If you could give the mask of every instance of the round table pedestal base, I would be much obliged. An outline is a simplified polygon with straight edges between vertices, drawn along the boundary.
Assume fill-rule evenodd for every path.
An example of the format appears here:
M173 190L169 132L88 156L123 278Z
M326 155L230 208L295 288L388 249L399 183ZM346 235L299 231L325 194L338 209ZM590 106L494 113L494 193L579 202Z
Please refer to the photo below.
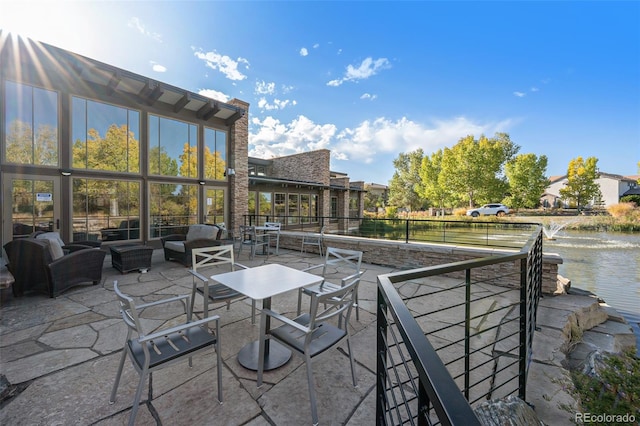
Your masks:
M288 362L292 355L291 351L278 342L272 340L267 343L269 346L269 352L265 356L264 370L267 371L277 368ZM248 369L258 371L259 340L250 343L241 349L238 355L238 362L244 367Z

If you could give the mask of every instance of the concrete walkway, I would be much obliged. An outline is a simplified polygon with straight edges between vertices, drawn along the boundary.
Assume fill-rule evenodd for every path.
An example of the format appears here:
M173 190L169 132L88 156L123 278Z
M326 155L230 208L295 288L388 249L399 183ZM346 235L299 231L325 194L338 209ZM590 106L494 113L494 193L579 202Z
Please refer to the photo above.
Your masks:
M0 410L0 425L119 425L127 423L138 377L127 359L116 403L110 406L109 397L127 330L119 316L112 283L117 279L122 290L142 303L178 294L190 294L192 279L186 268L177 263L164 261L162 250L155 250L150 272L121 274L111 267L110 255L106 256L102 285L79 286L54 299L39 294L10 300L0 308L0 372L4 383L0 383L4 401ZM281 368L265 373L265 383L259 390L256 386L256 373L239 366L236 353L247 343L258 338L259 326L250 324L251 305L248 299L233 301L230 309L216 305L212 313L220 315L223 368L223 405L215 400L215 358L212 351L194 357L193 369L184 362L154 373L151 385L144 390L136 425L298 425L311 423L306 374L303 363L295 357ZM352 315L353 339L358 387L351 386L348 358L344 347L326 354L314 363L320 424L375 425L375 315L377 276L394 270L364 263L365 272L360 287L360 321ZM607 320L609 314L600 312L598 302L592 296L563 296L542 298L538 318L540 329L534 340L534 359L529 372L528 401L534 405L539 416L546 424L573 424L576 402L569 391L568 375L562 366L569 332L579 317L582 325L592 322L594 326ZM323 262L319 256L280 249L280 255L249 260L245 251L237 261L251 267L266 263L281 263L299 269ZM291 292L273 299L272 308L288 315L296 311L297 293ZM175 319L180 313L175 309L150 312L145 322L152 329ZM202 298L196 295L196 311L202 310Z

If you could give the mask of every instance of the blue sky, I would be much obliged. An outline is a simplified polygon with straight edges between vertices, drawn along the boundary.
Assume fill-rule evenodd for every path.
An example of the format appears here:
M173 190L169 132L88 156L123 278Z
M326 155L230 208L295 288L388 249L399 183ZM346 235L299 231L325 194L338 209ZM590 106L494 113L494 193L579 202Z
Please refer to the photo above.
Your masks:
M505 2L406 2L162 1L39 2L0 0L0 29L15 32L224 102L236 97L250 103L250 156L266 158L323 148L332 150L331 170L347 172L352 180L387 184L393 173L393 161L400 153L422 148L427 154L451 146L467 135L493 136L495 132L507 132L521 152L548 156L547 176L564 174L571 158L595 156L602 172L630 175L639 175L637 164L640 159L640 2L519 1Z

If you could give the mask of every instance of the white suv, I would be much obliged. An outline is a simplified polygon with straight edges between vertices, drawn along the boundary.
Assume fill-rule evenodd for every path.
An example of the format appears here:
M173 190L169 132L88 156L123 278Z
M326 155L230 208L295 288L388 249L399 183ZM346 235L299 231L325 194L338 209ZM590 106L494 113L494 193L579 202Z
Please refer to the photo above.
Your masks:
M466 215L468 216L477 217L481 215L492 215L503 216L510 213L510 211L508 207L502 204L497 204L486 204L481 207L473 209L467 210Z

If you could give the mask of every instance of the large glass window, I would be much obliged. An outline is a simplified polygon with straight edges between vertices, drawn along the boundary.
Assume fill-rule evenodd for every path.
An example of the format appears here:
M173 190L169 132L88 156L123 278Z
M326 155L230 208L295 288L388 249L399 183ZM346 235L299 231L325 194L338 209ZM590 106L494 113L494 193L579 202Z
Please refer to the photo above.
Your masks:
M206 204L205 209L205 223L216 224L225 223L225 189L215 189L207 188L205 191L205 200Z
M196 178L198 174L198 158L197 153L198 127L193 124L149 114L148 118L149 136L149 173L154 175L191 177Z
M286 207L286 194L282 193L275 193L274 212L276 222L277 221L283 222L287 214Z
M289 193L288 196L288 223L295 224L299 222L299 217L300 213L299 206L299 194L293 194Z
M334 196L332 196L331 199L331 217L333 218L337 218L338 216L338 198Z
M110 241L136 239L140 239L140 183L136 181L73 178L72 182L73 190L73 240L95 240Z
M140 130L140 115L138 111L94 101L81 98L72 97L72 123L73 157L72 164L74 168L136 173L140 173Z
M316 194L312 194L311 196L310 203L311 221L313 222L317 222L318 220L318 207L319 209L318 202L318 195Z
M58 166L58 96L56 92L22 84L6 81L5 86L5 127L6 131L5 158L8 163L27 164L54 166Z
M300 197L300 214L302 223L308 223L310 220L310 195L308 194L301 194Z
M259 210L260 220L261 224L267 221L267 218L271 219L272 213L272 193L268 192L260 192L258 201L259 203Z
M256 213L256 192L254 191L249 191L248 196L249 196L248 201L248 214L253 217Z
M354 218L360 217L359 216L359 199L358 194L360 193L354 192L350 192L349 199L349 217Z
M152 238L172 234L185 234L188 230L188 225L199 223L197 215L198 209L198 185L151 183L149 187L150 199L150 235Z
M204 154L204 174L206 179L224 180L226 176L225 172L227 167L227 160L226 155L227 151L226 140L226 133L215 129L205 128L204 143L205 143Z

